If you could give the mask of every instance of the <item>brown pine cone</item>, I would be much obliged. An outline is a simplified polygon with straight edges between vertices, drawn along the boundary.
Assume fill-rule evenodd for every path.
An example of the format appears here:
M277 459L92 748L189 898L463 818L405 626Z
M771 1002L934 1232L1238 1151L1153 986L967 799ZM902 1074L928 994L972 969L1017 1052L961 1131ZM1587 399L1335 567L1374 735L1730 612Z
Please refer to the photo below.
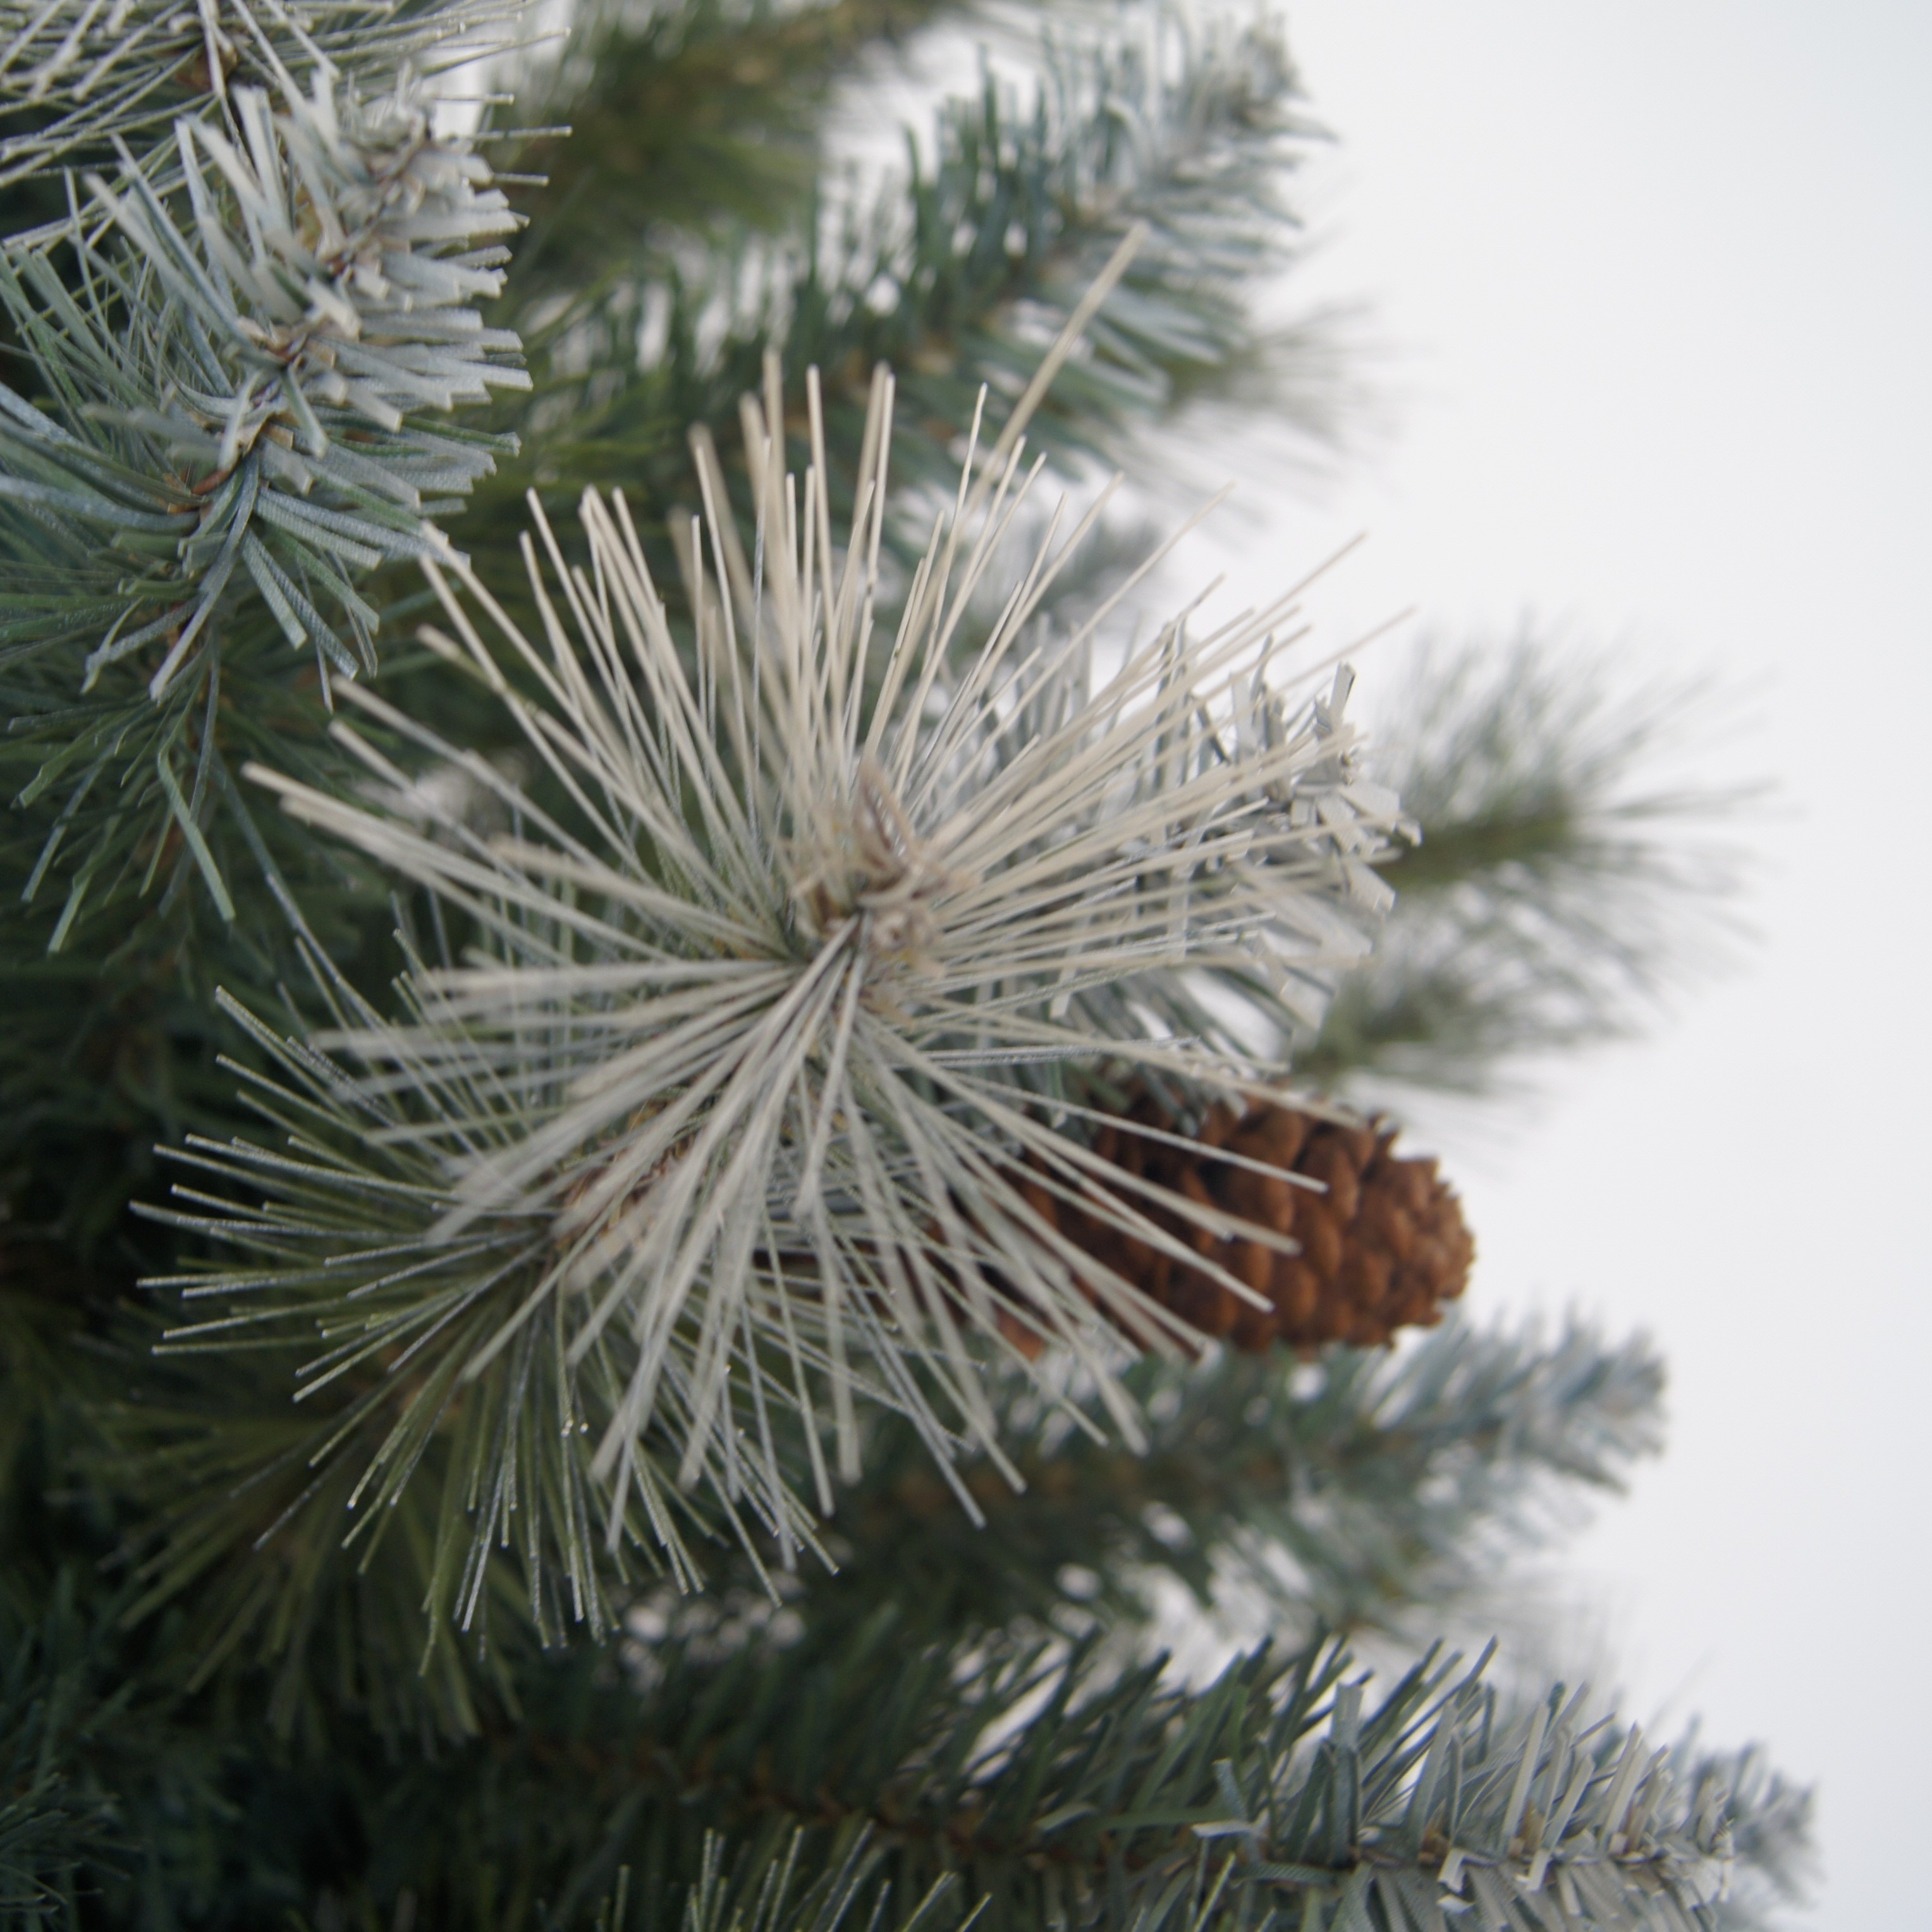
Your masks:
M1388 1342L1399 1327L1432 1325L1466 1285L1474 1249L1456 1195L1438 1176L1434 1160L1402 1158L1393 1151L1395 1130L1378 1124L1348 1126L1270 1105L1238 1115L1224 1108L1210 1114L1189 1148L1172 1146L1112 1126L1102 1128L1094 1145L1107 1159L1178 1194L1293 1238L1301 1252L1289 1256L1250 1238L1224 1240L1133 1193L1122 1196L1150 1220L1268 1299L1270 1310L1253 1308L1210 1276L1060 1200L1055 1224L1067 1237L1197 1329L1254 1352L1278 1342L1306 1353L1330 1342L1365 1346ZM1144 1094L1123 1118L1173 1132L1178 1123ZM1220 1158L1222 1150L1275 1169L1264 1172Z

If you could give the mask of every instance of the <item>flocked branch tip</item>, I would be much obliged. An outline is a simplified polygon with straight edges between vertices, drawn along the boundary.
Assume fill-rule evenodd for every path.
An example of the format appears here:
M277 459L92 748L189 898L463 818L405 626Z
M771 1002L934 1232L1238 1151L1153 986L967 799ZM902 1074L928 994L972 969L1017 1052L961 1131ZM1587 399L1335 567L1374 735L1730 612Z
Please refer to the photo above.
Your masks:
M196 1294L243 1294L233 1316L178 1334L185 1347L260 1328L319 1338L305 1388L331 1379L398 1432L371 1482L399 1484L448 1389L485 1381L505 1405L498 1443L514 1444L531 1348L554 1363L571 1488L620 1542L635 1508L664 1541L664 1484L752 1508L789 1546L794 1481L771 1417L796 1418L821 1507L830 1505L821 1432L851 1470L860 1398L905 1409L949 1468L962 1432L1000 1455L980 1374L1018 1323L1112 1386L1121 1340L1171 1350L1193 1340L1178 1318L1058 1231L1032 1204L1039 1186L1199 1266L1202 1258L1147 1210L1284 1247L1286 1237L1122 1172L1088 1147L1062 1076L1101 1062L1233 1094L1281 1097L1231 1025L1182 1030L1202 970L1312 988L1382 905L1372 868L1394 802L1358 778L1346 688L1294 703L1277 688L1275 642L1293 599L1201 636L1178 620L1094 688L1091 626L1070 639L1042 634L1029 616L1097 510L1070 532L1054 516L980 650L955 664L947 647L1038 476L1015 429L968 467L916 571L896 638L872 635L892 382L880 372L844 545L822 464L799 482L782 470L776 371L743 413L758 520L747 544L730 520L714 456L698 444L705 517L675 532L697 628L677 636L620 497L584 500L587 564L572 565L542 517L526 544L530 616L513 616L458 562L427 565L444 613L424 640L497 691L549 783L522 789L369 692L352 692L358 710L447 765L514 827L493 836L344 721L335 730L376 783L353 802L258 770L298 817L359 845L472 926L470 956L412 970L408 1024L346 1010L326 1063L303 1045L276 1048L301 1090L265 1103L326 1118L289 1156L239 1145L191 1156L272 1193L272 1238L239 1219L193 1224L276 1258L194 1281ZM529 1483L478 1512L485 1541L513 1512L548 1507Z

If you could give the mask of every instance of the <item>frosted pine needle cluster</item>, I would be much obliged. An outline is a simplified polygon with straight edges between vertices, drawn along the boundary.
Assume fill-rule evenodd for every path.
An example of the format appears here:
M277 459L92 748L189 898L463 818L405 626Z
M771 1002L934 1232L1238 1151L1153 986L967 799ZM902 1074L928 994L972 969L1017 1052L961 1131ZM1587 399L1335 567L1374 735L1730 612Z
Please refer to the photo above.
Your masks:
M219 104L234 83L274 86L289 70L350 68L371 87L392 84L407 68L423 74L459 64L506 46L526 0L486 0L461 9L435 4L400 8L386 0L0 0L0 188L168 126L189 102L203 110Z
M434 132L428 95L405 70L388 94L363 100L319 63L301 86L267 49L276 87L230 86L226 118L182 116L160 170L122 148L118 170L86 176L91 199L62 230L8 253L0 284L17 330L53 372L64 420L0 392L0 494L58 532L88 530L91 555L47 589L42 634L92 635L82 688L118 660L138 656L151 698L160 700L210 643L224 593L251 579L290 646L314 653L322 682L372 665L374 612L355 590L356 578L388 558L418 556L444 547L428 518L460 501L493 466L499 440L464 436L446 420L452 410L530 383L513 332L484 328L476 304L498 293L514 216L472 145ZM56 258L70 249L78 275Z
M1094 628L1055 638L1032 619L1100 508L1069 531L1053 516L981 646L953 650L1039 475L1016 437L974 454L907 589L895 636L874 635L892 383L878 376L845 542L837 540L814 378L807 395L812 460L802 482L785 470L776 366L742 414L754 529L740 536L716 453L697 440L704 517L676 531L695 632L681 639L621 496L584 498L580 565L536 510L524 614L504 609L461 565L426 565L444 615L424 640L496 692L542 778L523 788L365 689L350 697L388 744L416 746L497 808L496 836L344 720L334 729L370 774L361 798L332 796L255 767L297 817L354 843L428 894L439 931L470 933L467 949L410 970L406 1024L353 1012L326 1046L280 1048L317 1128L298 1127L294 1152L202 1148L192 1158L270 1186L259 1219L197 1222L265 1257L191 1286L236 1301L236 1314L178 1334L178 1346L219 1346L235 1326L322 1334L320 1370L400 1415L372 1464L373 1494L410 1464L428 1412L517 1360L556 1388L572 1496L596 1494L614 1546L629 1516L668 1542L667 1496L697 1489L753 1512L789 1546L801 1480L831 1507L824 1436L853 1473L861 1400L908 1412L945 1465L966 1440L999 1454L982 1380L988 1358L1048 1351L1110 1382L1124 1335L1153 1350L1192 1342L1178 1318L1065 1238L1028 1202L1039 1187L1168 1252L1200 1258L1145 1211L1283 1245L1282 1238L1122 1173L1087 1145L1082 1066L1246 1096L1275 1094L1268 1069L1162 1020L1191 981L1264 987L1320 968L1334 934L1380 908L1372 871L1394 802L1357 777L1342 676L1318 700L1293 701L1273 683L1292 601L1200 637L1174 623L1094 688ZM479 1463L468 1492L501 1510L477 1534L506 1534L510 1509Z

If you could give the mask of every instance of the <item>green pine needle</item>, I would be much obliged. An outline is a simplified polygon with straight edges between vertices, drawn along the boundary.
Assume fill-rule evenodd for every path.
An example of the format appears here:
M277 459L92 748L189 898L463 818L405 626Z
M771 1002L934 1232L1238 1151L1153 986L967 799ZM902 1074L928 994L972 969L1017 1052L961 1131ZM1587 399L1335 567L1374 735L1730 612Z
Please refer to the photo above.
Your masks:
M1736 905L1744 868L1740 850L1720 835L1752 793L1669 778L1670 764L1721 715L1708 691L1685 682L1622 694L1606 661L1551 639L1527 637L1508 650L1423 650L1390 685L1394 700L1378 725L1378 776L1399 790L1420 836L1382 862L1397 902L1376 956L1345 980L1317 1030L1302 1028L1294 1059L1303 1077L1335 1089L1393 1084L1484 1094L1534 1057L1628 1036L1677 986L1721 959L1737 935Z

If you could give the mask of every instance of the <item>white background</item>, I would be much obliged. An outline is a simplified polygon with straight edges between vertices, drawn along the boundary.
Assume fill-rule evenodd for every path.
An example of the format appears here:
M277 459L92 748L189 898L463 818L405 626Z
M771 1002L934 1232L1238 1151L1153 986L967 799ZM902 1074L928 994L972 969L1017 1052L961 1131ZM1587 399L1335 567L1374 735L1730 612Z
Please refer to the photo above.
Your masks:
M1634 669L1711 668L1760 690L1741 761L1777 778L1781 796L1751 829L1765 860L1749 910L1761 935L1742 970L1686 1000L1647 1042L1562 1066L1526 1122L1436 1122L1480 1238L1476 1310L1574 1306L1658 1340L1672 1365L1670 1447L1567 1552L1573 1580L1610 1632L1630 1709L1672 1730L1698 1713L1713 1744L1762 1739L1788 1772L1819 1784L1825 1871L1811 1924L1846 1928L1932 1925L1926 1636L1932 1135L1927 1130L1928 699L1932 699L1932 7L1868 0L1622 0L1614 7L1511 0L1298 0L1288 23L1313 109L1339 140L1310 184L1320 253L1295 289L1366 298L1392 427L1335 488L1264 492L1262 526L1236 536L1237 579L1286 578L1359 528L1372 538L1334 593L1339 621L1367 624L1412 603L1434 628L1508 636L1526 612L1628 650ZM1225 466L1264 474L1267 431Z

